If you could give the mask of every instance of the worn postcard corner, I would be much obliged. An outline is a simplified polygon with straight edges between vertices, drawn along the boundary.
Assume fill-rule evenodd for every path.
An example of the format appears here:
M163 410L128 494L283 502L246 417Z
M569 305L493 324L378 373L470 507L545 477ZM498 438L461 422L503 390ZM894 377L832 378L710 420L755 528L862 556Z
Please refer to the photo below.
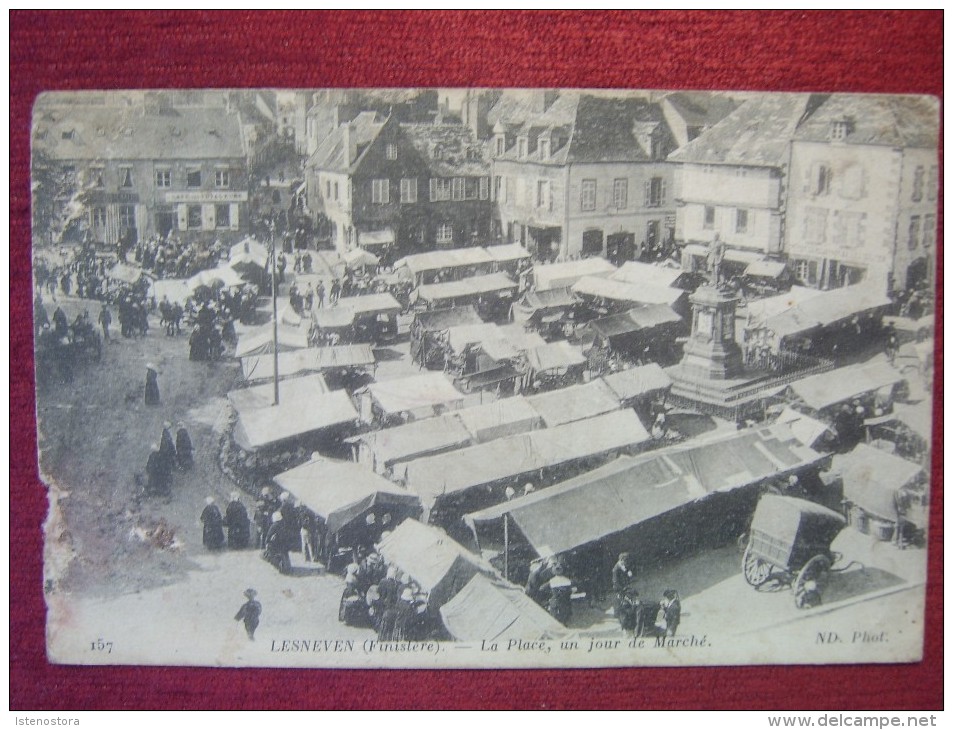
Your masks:
M938 207L938 106L930 96L555 89L242 89L44 93L35 104L32 123L33 263L39 468L50 494L44 557L48 657L53 663L261 667L551 667L912 662L923 658Z

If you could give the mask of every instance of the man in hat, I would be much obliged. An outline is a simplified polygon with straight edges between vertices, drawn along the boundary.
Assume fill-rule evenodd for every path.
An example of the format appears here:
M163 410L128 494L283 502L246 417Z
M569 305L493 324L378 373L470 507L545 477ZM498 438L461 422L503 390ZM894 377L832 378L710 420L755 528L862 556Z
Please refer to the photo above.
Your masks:
M244 549L248 547L250 536L249 520L247 511L240 499L238 492L231 492L230 501L226 508L224 523L227 530L227 544L230 549Z
M160 399L158 383L157 377L158 373L158 368L152 363L146 363L146 375L144 400L146 405L159 405Z
M254 634L259 624L262 608L261 603L255 600L257 593L254 589L250 588L244 592L244 596L248 599L240 608L235 617L235 621L243 621L246 632L250 640L254 640Z
M106 303L103 303L98 317L98 321L101 325L105 342L110 342L110 334L109 330L112 320L112 315ZM44 311L44 318L45 316L45 309Z
M206 505L199 519L203 525L203 543L208 550L219 550L224 546L225 540L223 528L223 519L220 511L215 502L214 497L210 496L206 498Z

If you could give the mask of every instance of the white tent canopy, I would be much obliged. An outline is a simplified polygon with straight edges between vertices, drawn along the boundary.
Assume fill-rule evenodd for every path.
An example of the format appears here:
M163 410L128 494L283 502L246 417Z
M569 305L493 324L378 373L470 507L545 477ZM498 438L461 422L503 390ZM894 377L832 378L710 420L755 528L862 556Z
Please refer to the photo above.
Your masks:
M380 410L386 414L398 414L405 411L410 412L423 408L431 408L437 405L459 404L465 396L457 390L447 376L442 373L424 373L416 376L370 384L359 392L366 392Z
M357 421L358 415L346 391L335 391L324 393L315 390L310 392L298 393L295 399L282 400L278 406L272 406L241 412L234 431L236 442L245 449L254 450L288 439L308 434L330 427Z
M332 347L310 348L278 353L278 369L279 377L286 377L308 372L316 372L344 368L372 366L376 361L369 345L349 345ZM249 381L274 378L273 355L241 358L243 377Z
M570 261L544 265L536 265L533 270L536 290L539 291L571 287L582 278L588 276L607 277L616 272L616 267L604 259L596 257L574 261Z
M297 402L306 403L310 402L315 394L322 394L330 391L322 375L318 374L287 379L279 383L279 401L293 403ZM273 406L274 400L274 391L273 382L260 385L228 391L227 398L232 405L239 413Z

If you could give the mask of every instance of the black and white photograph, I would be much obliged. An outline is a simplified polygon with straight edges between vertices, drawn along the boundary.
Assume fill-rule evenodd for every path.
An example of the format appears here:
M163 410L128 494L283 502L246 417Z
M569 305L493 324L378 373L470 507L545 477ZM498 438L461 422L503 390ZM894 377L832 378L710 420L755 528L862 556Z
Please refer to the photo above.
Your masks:
M33 105L31 161L33 294L39 472L49 492L43 556L47 657L56 664L336 668L508 668L899 663L923 658L932 435L939 172L939 100L932 96L610 89L338 88L45 92Z

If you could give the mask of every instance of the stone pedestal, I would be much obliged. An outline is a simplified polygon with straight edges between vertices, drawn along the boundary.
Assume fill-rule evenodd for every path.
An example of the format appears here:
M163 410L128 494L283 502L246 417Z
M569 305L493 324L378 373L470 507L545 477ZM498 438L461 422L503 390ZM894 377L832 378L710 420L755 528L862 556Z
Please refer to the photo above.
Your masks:
M684 350L684 356L679 369L684 378L695 380L729 380L741 377L743 369L743 357L741 349L735 340L735 314L738 298L728 291L711 286L702 286L690 298L693 308L692 331Z

